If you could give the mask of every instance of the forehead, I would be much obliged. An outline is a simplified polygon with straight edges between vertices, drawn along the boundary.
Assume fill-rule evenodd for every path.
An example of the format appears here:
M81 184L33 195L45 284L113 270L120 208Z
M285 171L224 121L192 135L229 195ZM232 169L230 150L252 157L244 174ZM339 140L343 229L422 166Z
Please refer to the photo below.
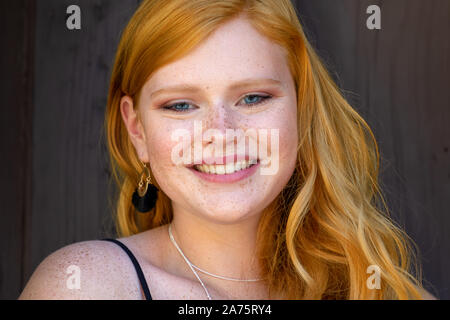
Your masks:
M287 79L289 72L284 49L259 33L245 18L240 17L230 21L219 28L187 55L180 59L157 70L150 78L145 87L151 90L156 90L164 86L188 83L209 86L224 86L225 82L236 81L251 77L272 78L282 81Z

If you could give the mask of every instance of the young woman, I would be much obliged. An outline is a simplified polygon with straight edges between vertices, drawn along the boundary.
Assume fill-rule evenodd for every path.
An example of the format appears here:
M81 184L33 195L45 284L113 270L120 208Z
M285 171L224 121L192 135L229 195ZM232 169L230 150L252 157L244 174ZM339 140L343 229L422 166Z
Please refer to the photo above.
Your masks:
M377 144L368 125L345 100L304 35L294 8L289 0L174 0L166 1L144 0L123 33L112 74L106 117L108 139L114 173L121 189L117 205L117 224L120 238L115 241L89 241L72 244L53 253L40 264L21 295L22 299L316 299L419 299L431 296L423 290L414 267L411 243L405 233L390 220L377 182L379 159ZM68 266L78 267L79 286L69 285Z

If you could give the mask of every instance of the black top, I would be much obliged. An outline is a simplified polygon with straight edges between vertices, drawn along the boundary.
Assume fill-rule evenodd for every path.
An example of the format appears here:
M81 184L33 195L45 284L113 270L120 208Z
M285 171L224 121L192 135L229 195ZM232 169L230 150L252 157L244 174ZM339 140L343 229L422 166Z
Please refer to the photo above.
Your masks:
M115 239L103 239L101 240L113 242L120 246L127 254L128 255L136 270L137 275L139 279L146 300L152 300L152 299L148 286L141 268L137 260L133 254L129 249L127 246L126 246L121 242Z

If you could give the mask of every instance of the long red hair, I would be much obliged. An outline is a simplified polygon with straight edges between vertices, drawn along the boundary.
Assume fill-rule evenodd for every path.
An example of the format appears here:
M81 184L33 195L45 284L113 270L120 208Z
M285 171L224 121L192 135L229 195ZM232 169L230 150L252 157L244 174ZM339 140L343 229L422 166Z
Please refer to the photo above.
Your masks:
M296 86L298 106L298 159L295 171L286 187L263 213L258 232L258 251L271 294L291 299L421 299L418 289L421 285L418 265L414 263L413 243L403 231L392 222L378 185L379 155L377 144L369 126L347 102L306 38L292 3L288 0L144 0L124 30L118 49L110 84L105 123L114 176L119 186L116 216L118 233L122 236L138 233L170 222L173 214L170 199L161 191L155 208L146 214L137 215L130 201L136 185L141 166L120 115L119 105L122 96L129 95L136 101L145 82L157 69L182 57L223 24L239 15L244 15L259 32L286 49L290 69ZM381 273L381 289L371 289L367 284L368 268L371 264L378 266Z

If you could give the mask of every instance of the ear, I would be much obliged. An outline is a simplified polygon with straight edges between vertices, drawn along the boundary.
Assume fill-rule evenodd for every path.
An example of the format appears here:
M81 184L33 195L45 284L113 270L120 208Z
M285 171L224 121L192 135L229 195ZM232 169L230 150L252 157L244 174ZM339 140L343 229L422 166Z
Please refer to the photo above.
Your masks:
M120 103L120 109L123 120L128 132L130 139L136 150L138 156L141 161L145 163L149 162L148 152L146 142L145 130L138 115L138 111L134 107L132 98L128 96L122 96Z

